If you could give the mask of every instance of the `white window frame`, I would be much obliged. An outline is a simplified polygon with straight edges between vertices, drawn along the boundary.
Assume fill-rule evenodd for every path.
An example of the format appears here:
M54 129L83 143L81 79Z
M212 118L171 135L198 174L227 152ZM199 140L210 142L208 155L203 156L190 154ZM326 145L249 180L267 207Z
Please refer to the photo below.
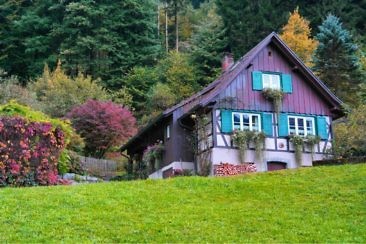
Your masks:
M234 121L234 117L235 115L239 115L240 121L240 130L243 131L244 129L244 115L248 115L249 117L249 129L250 131L254 131L253 128L253 116L258 117L258 132L262 131L261 122L261 118L260 114L252 113L232 112L232 126L233 130L235 128Z
M263 89L272 89L281 90L281 78L280 74L274 73L262 73L262 79ZM269 78L269 84L265 83L265 76L268 76ZM278 77L278 79L274 79L274 76ZM278 80L278 84L277 82Z
M287 125L288 123L288 132L291 136L290 123L290 118L293 118L295 121L295 135L306 137L308 135L316 135L315 126L315 121L314 117L298 116L289 115L288 118ZM304 123L303 122L304 128L304 135L299 135L299 131L298 120L301 119L302 119ZM312 134L308 134L307 126L306 122L309 120L312 121Z

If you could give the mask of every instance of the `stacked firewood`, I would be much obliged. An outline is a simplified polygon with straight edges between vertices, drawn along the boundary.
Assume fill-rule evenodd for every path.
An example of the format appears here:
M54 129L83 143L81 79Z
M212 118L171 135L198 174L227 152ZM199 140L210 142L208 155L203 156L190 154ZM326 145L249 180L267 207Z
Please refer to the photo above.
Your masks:
M214 168L214 175L217 176L229 176L242 174L250 172L255 172L257 171L256 166L254 163L246 163L238 165L236 165L228 163L220 163L219 165L215 165Z

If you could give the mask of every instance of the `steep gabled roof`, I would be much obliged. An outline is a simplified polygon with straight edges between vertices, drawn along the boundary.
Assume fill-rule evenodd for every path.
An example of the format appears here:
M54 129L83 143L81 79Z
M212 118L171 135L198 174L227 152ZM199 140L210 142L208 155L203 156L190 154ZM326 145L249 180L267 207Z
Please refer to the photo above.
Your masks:
M280 38L275 32L272 32L239 60L227 71L221 74L221 76L200 91L195 94L172 107L166 110L157 118L151 123L144 128L126 144L120 150L125 150L130 145L139 137L149 130L153 126L172 114L177 108L183 108L183 116L191 112L198 107L204 107L214 100L217 95L224 89L250 64L260 51L271 43L275 45L280 51L310 82L324 97L325 101L332 105L335 110L339 110L339 114L341 115L340 109L342 101L334 95L322 81L313 74L313 73L300 59Z

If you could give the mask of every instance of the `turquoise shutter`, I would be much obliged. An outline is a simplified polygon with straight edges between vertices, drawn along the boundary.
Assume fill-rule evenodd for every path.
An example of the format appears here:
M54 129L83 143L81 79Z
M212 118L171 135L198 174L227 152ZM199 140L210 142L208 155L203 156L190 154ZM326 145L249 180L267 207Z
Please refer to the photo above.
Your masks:
M271 113L262 113L262 129L266 136L273 136L272 115Z
M289 132L288 131L288 119L287 114L285 114L281 113L280 115L279 113L278 124L278 134L281 138L282 137L288 136Z
M293 92L292 83L292 78L290 74L281 74L282 90L283 92L287 93L291 93Z
M317 134L320 138L325 140L328 139L327 125L326 118L323 116L318 116L316 117L317 129Z
M262 73L263 72L257 71L253 71L252 74L252 84L253 90L263 90Z
M223 133L228 133L232 132L232 112L228 110L221 110L221 129Z

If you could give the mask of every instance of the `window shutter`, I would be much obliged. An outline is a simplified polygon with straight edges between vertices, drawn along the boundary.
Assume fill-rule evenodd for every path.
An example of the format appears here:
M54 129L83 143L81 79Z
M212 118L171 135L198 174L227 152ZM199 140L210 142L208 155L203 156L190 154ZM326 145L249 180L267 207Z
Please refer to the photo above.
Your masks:
M263 72L257 71L253 71L252 74L252 84L253 90L263 90L262 73Z
M316 117L317 129L317 133L320 138L325 140L328 139L328 135L327 126L326 118L323 116L318 116Z
M232 112L229 110L221 110L221 131L224 133L231 133L232 131Z
M281 74L282 90L283 92L287 93L291 93L293 92L292 83L292 78L290 74Z
M288 131L288 123L287 114L285 114L281 113L280 115L279 113L278 122L278 134L281 138L282 137L288 136L289 132Z
M272 115L271 113L262 113L262 129L266 136L273 136Z

